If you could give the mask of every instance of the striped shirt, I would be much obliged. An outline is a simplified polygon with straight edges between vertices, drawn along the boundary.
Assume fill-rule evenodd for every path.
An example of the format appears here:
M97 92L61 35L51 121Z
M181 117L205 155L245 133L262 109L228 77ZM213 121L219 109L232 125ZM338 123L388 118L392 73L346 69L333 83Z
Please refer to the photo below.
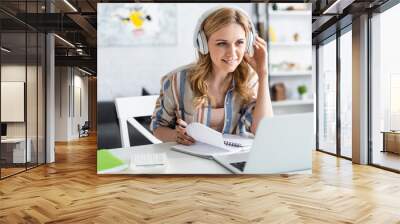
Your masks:
M211 104L201 106L196 109L193 104L194 95L189 80L188 74L191 64L177 69L164 76L161 80L161 86L160 95L156 103L155 109L152 116L150 127L152 131L161 126L175 129L177 119L179 118L185 121L186 123L197 122L204 124L210 127L210 123L213 116ZM245 104L240 95L234 91L235 80L232 80L232 83L225 96L224 107L224 117L222 133L229 134L252 135L250 129L253 120L252 113L255 106L258 87L258 75L253 71L248 85L253 91L251 102Z

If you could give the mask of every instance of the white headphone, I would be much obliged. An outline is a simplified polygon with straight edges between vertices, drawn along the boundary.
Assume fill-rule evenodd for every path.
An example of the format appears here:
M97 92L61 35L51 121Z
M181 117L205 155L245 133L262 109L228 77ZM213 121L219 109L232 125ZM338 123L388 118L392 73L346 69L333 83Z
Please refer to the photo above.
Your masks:
M218 7L212 8L203 13L201 17L200 17L198 21L194 32L193 41L194 46L202 55L208 54L208 50L207 39L205 34L201 27L204 21L214 12L220 9L225 8L230 8L239 11L247 17L251 28L247 38L246 51L250 56L253 56L254 51L253 46L253 44L255 40L255 36L256 30L253 23L252 24L251 19L248 15L243 9L235 7L229 6L230 7L222 6L223 7L219 6Z

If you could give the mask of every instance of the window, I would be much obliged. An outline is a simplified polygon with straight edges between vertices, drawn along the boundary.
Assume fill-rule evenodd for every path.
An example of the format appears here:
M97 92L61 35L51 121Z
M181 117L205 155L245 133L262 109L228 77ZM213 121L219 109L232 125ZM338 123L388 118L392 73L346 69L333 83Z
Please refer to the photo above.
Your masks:
M333 40L323 45L320 45L318 49L318 74L319 78L318 85L318 112L319 120L318 147L320 150L332 153L336 153L336 40Z
M398 54L400 51L400 44L399 42L400 34L395 28L400 20L400 5L397 5L379 14L375 14L371 19L372 39L372 50L371 58L372 62L371 83L371 108L370 115L371 119L372 155L372 164L400 171L400 132L391 132L400 129L400 69L398 59Z
M341 35L340 40L340 123L340 136L341 142L340 151L342 156L350 158L352 157L352 33L350 29L349 31Z
M8 115L1 118L2 127L6 127L6 132L0 145L0 178L4 178L11 175L18 173L45 163L45 60L46 56L45 47L45 34L40 32L21 23L11 23L16 19L6 14L0 12L0 17L10 22L1 24L0 35L1 54L0 63L1 99L19 99L14 102L10 102L16 109L12 109L3 102L0 106L1 114ZM18 2L20 16L24 13L38 13L42 10L40 6L44 5L45 1L36 1L32 2ZM1 2L0 6L4 6L11 3Z

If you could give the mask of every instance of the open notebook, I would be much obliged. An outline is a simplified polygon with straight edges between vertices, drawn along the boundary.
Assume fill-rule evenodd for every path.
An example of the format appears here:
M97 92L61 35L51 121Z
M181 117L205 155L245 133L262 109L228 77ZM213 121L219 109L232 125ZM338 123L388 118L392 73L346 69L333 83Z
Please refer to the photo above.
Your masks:
M253 138L248 138L237 135L229 135L223 134L200 123L195 122L188 125L186 129L188 134L196 140L195 144L188 146L179 144L172 147L173 150L197 156L210 159L216 155L222 155L243 152L249 151L251 146L253 142Z

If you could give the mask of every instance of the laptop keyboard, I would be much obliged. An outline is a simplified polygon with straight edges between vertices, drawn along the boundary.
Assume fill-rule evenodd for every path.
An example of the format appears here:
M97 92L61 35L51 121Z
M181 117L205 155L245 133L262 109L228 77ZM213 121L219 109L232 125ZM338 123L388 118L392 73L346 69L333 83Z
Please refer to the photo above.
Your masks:
M246 162L245 161L243 162L232 163L230 164L241 171L244 171L244 169Z

